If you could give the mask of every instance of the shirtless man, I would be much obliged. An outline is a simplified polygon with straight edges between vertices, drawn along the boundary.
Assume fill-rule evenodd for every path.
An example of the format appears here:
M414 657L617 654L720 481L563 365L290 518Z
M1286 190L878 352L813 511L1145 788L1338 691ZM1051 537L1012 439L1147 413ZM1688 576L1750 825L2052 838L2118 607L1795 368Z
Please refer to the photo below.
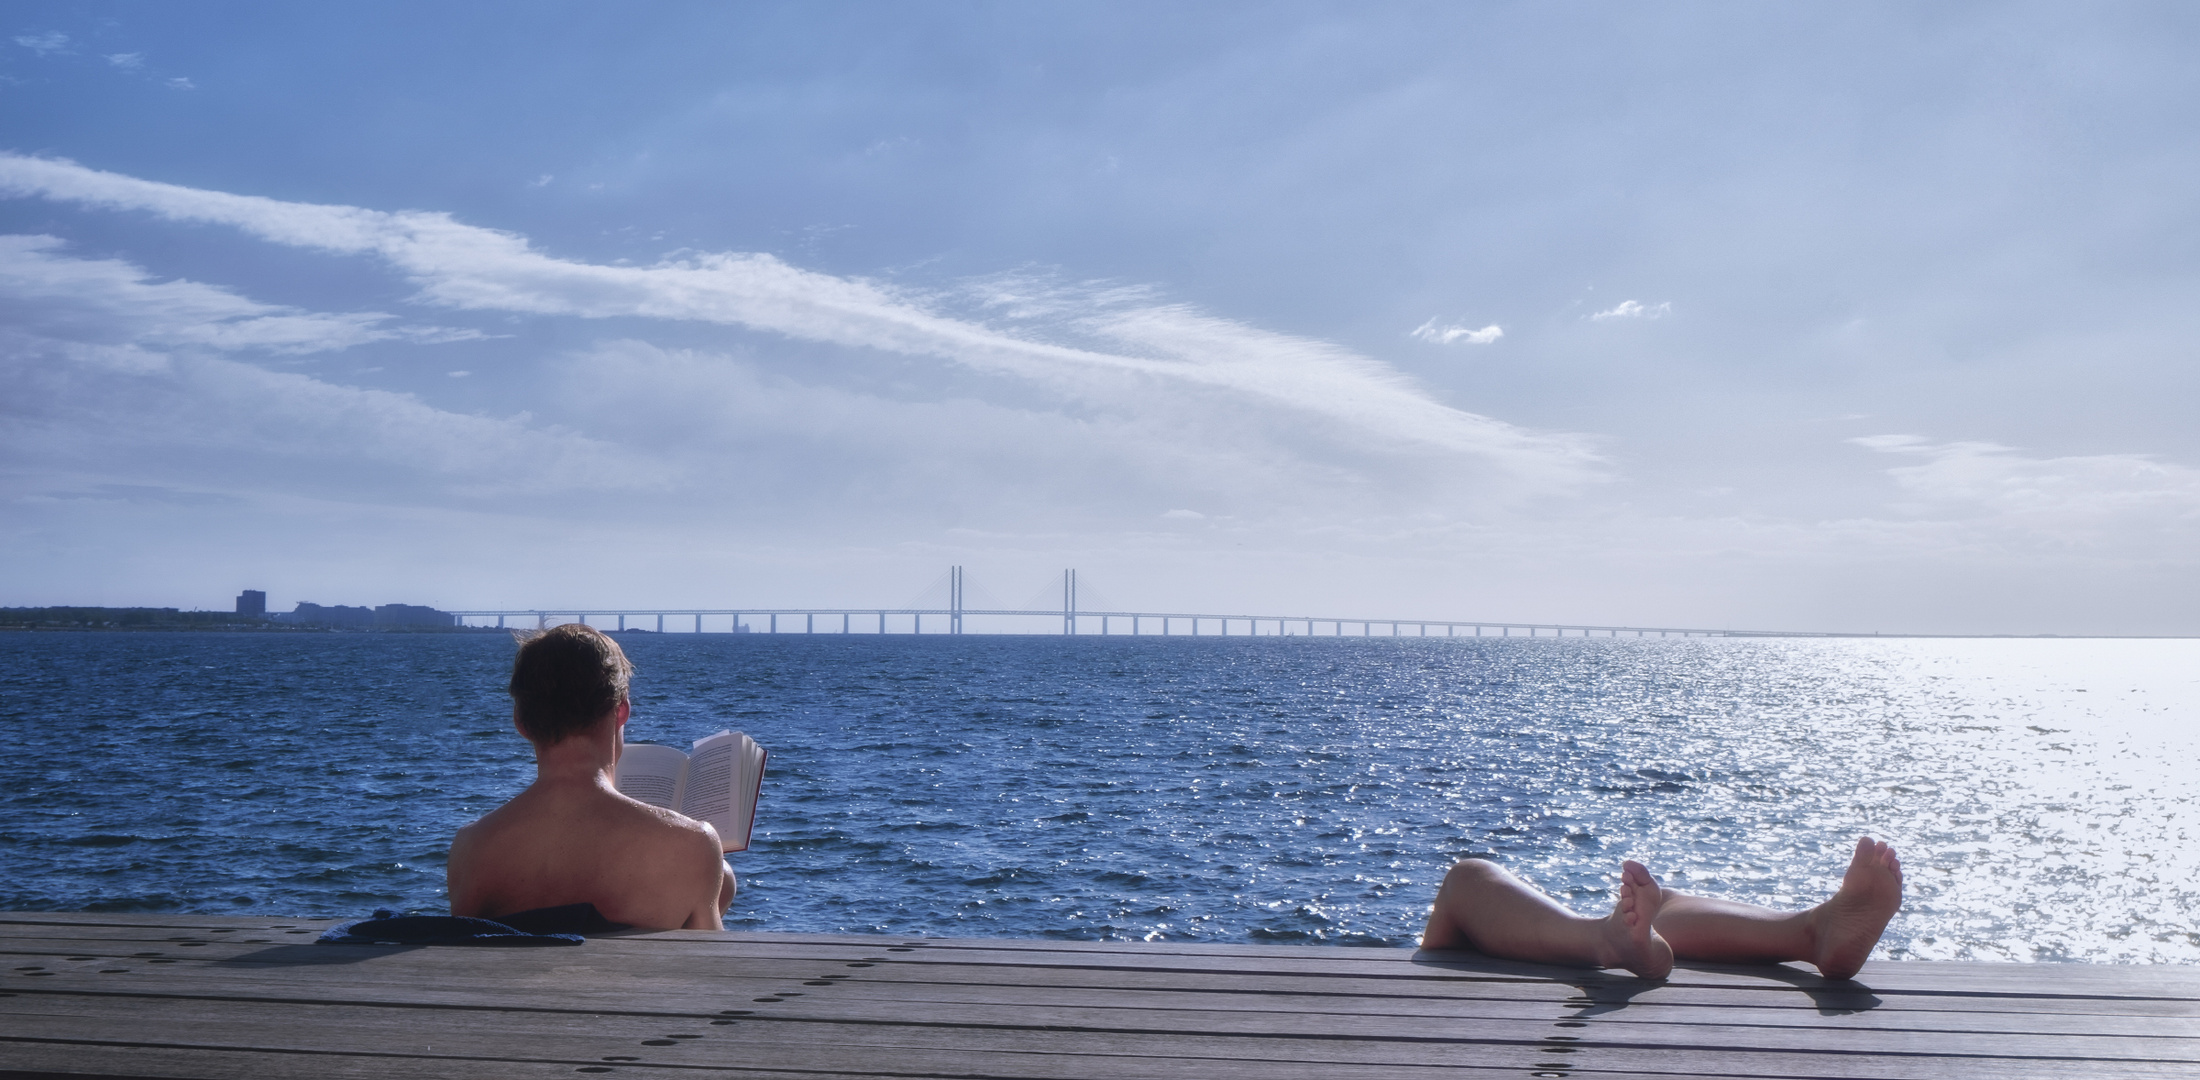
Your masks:
M1723 963L1810 962L1828 979L1844 980L1856 975L1900 904L1903 880L1899 861L1890 845L1861 837L1841 885L1831 899L1798 913L1663 890L1640 862L1625 861L1620 898L1611 914L1600 918L1577 916L1489 861L1467 859L1454 865L1440 888L1420 946L1425 949L1469 948L1494 956L1536 962L1604 968L1620 967L1649 980L1667 977L1676 959Z
M492 918L538 908L589 902L609 921L641 927L720 930L737 885L713 826L624 796L613 787L629 711L628 688L631 666L614 640L582 624L564 624L526 639L516 658L510 685L516 729L534 745L538 772L536 781L508 803L456 833L446 875L452 915Z

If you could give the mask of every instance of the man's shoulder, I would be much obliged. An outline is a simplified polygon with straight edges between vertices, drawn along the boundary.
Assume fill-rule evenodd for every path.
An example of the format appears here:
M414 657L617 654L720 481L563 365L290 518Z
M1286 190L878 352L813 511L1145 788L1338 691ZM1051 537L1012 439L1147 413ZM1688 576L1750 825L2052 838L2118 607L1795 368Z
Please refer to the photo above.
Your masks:
M518 819L526 815L513 811L517 798L460 827L453 836L453 849L471 846L508 828Z
M618 795L624 811L620 815L622 827L659 839L665 843L693 845L700 850L702 845L708 844L712 852L722 851L715 829L708 823L691 818L669 809L655 806Z

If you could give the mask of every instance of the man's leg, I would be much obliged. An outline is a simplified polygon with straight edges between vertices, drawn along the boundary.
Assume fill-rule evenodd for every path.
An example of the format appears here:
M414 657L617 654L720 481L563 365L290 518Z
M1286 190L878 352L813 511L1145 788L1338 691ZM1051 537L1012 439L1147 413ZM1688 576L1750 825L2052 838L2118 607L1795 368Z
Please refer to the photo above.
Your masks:
M1854 977L1900 904L1902 887L1901 866L1891 845L1861 837L1841 886L1833 898L1806 911L1790 912L1667 891L1653 925L1680 959L1732 963L1811 962L1830 980Z
M1623 967L1644 978L1663 978L1672 968L1673 951L1653 927L1661 901L1661 890L1642 864L1631 861L1624 863L1621 896L1612 913L1602 919L1577 916L1494 864L1483 860L1464 860L1454 865L1441 886L1421 943L1423 949L1471 948L1489 955L1536 962L1594 967Z
M737 876L730 866L722 861L722 876L717 905L721 918L729 909L738 888Z

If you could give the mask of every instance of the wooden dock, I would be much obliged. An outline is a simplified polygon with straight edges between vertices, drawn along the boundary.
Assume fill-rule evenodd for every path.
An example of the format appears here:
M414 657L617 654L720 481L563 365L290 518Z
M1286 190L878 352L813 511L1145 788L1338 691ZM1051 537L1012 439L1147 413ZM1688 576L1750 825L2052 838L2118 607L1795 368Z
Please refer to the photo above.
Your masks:
M1663 983L1456 954L1321 947L1223 946L669 932L598 938L578 947L513 949L312 946L323 922L261 918L0 913L0 1077L316 1078L571 1077L814 1079L877 1077L1338 1080L1407 1077L2157 1077L2200 1078L2200 968L1873 962L1856 983L1830 984L1800 969L1685 966Z

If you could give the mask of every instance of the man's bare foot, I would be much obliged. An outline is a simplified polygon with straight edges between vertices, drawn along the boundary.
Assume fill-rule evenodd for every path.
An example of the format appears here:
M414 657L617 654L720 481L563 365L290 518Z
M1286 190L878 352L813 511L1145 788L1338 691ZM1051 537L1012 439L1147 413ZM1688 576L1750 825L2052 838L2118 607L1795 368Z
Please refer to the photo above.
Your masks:
M1623 863L1623 878L1620 897L1613 912L1603 920L1599 967L1624 967L1641 978L1662 979L1669 975L1674 963L1673 950L1652 925L1663 902L1663 891L1641 862L1628 860Z
M1810 911L1814 943L1811 960L1825 978L1851 979L1861 968L1888 923L1901 904L1903 880L1899 859L1891 845L1864 837L1859 840L1852 861L1835 896Z

